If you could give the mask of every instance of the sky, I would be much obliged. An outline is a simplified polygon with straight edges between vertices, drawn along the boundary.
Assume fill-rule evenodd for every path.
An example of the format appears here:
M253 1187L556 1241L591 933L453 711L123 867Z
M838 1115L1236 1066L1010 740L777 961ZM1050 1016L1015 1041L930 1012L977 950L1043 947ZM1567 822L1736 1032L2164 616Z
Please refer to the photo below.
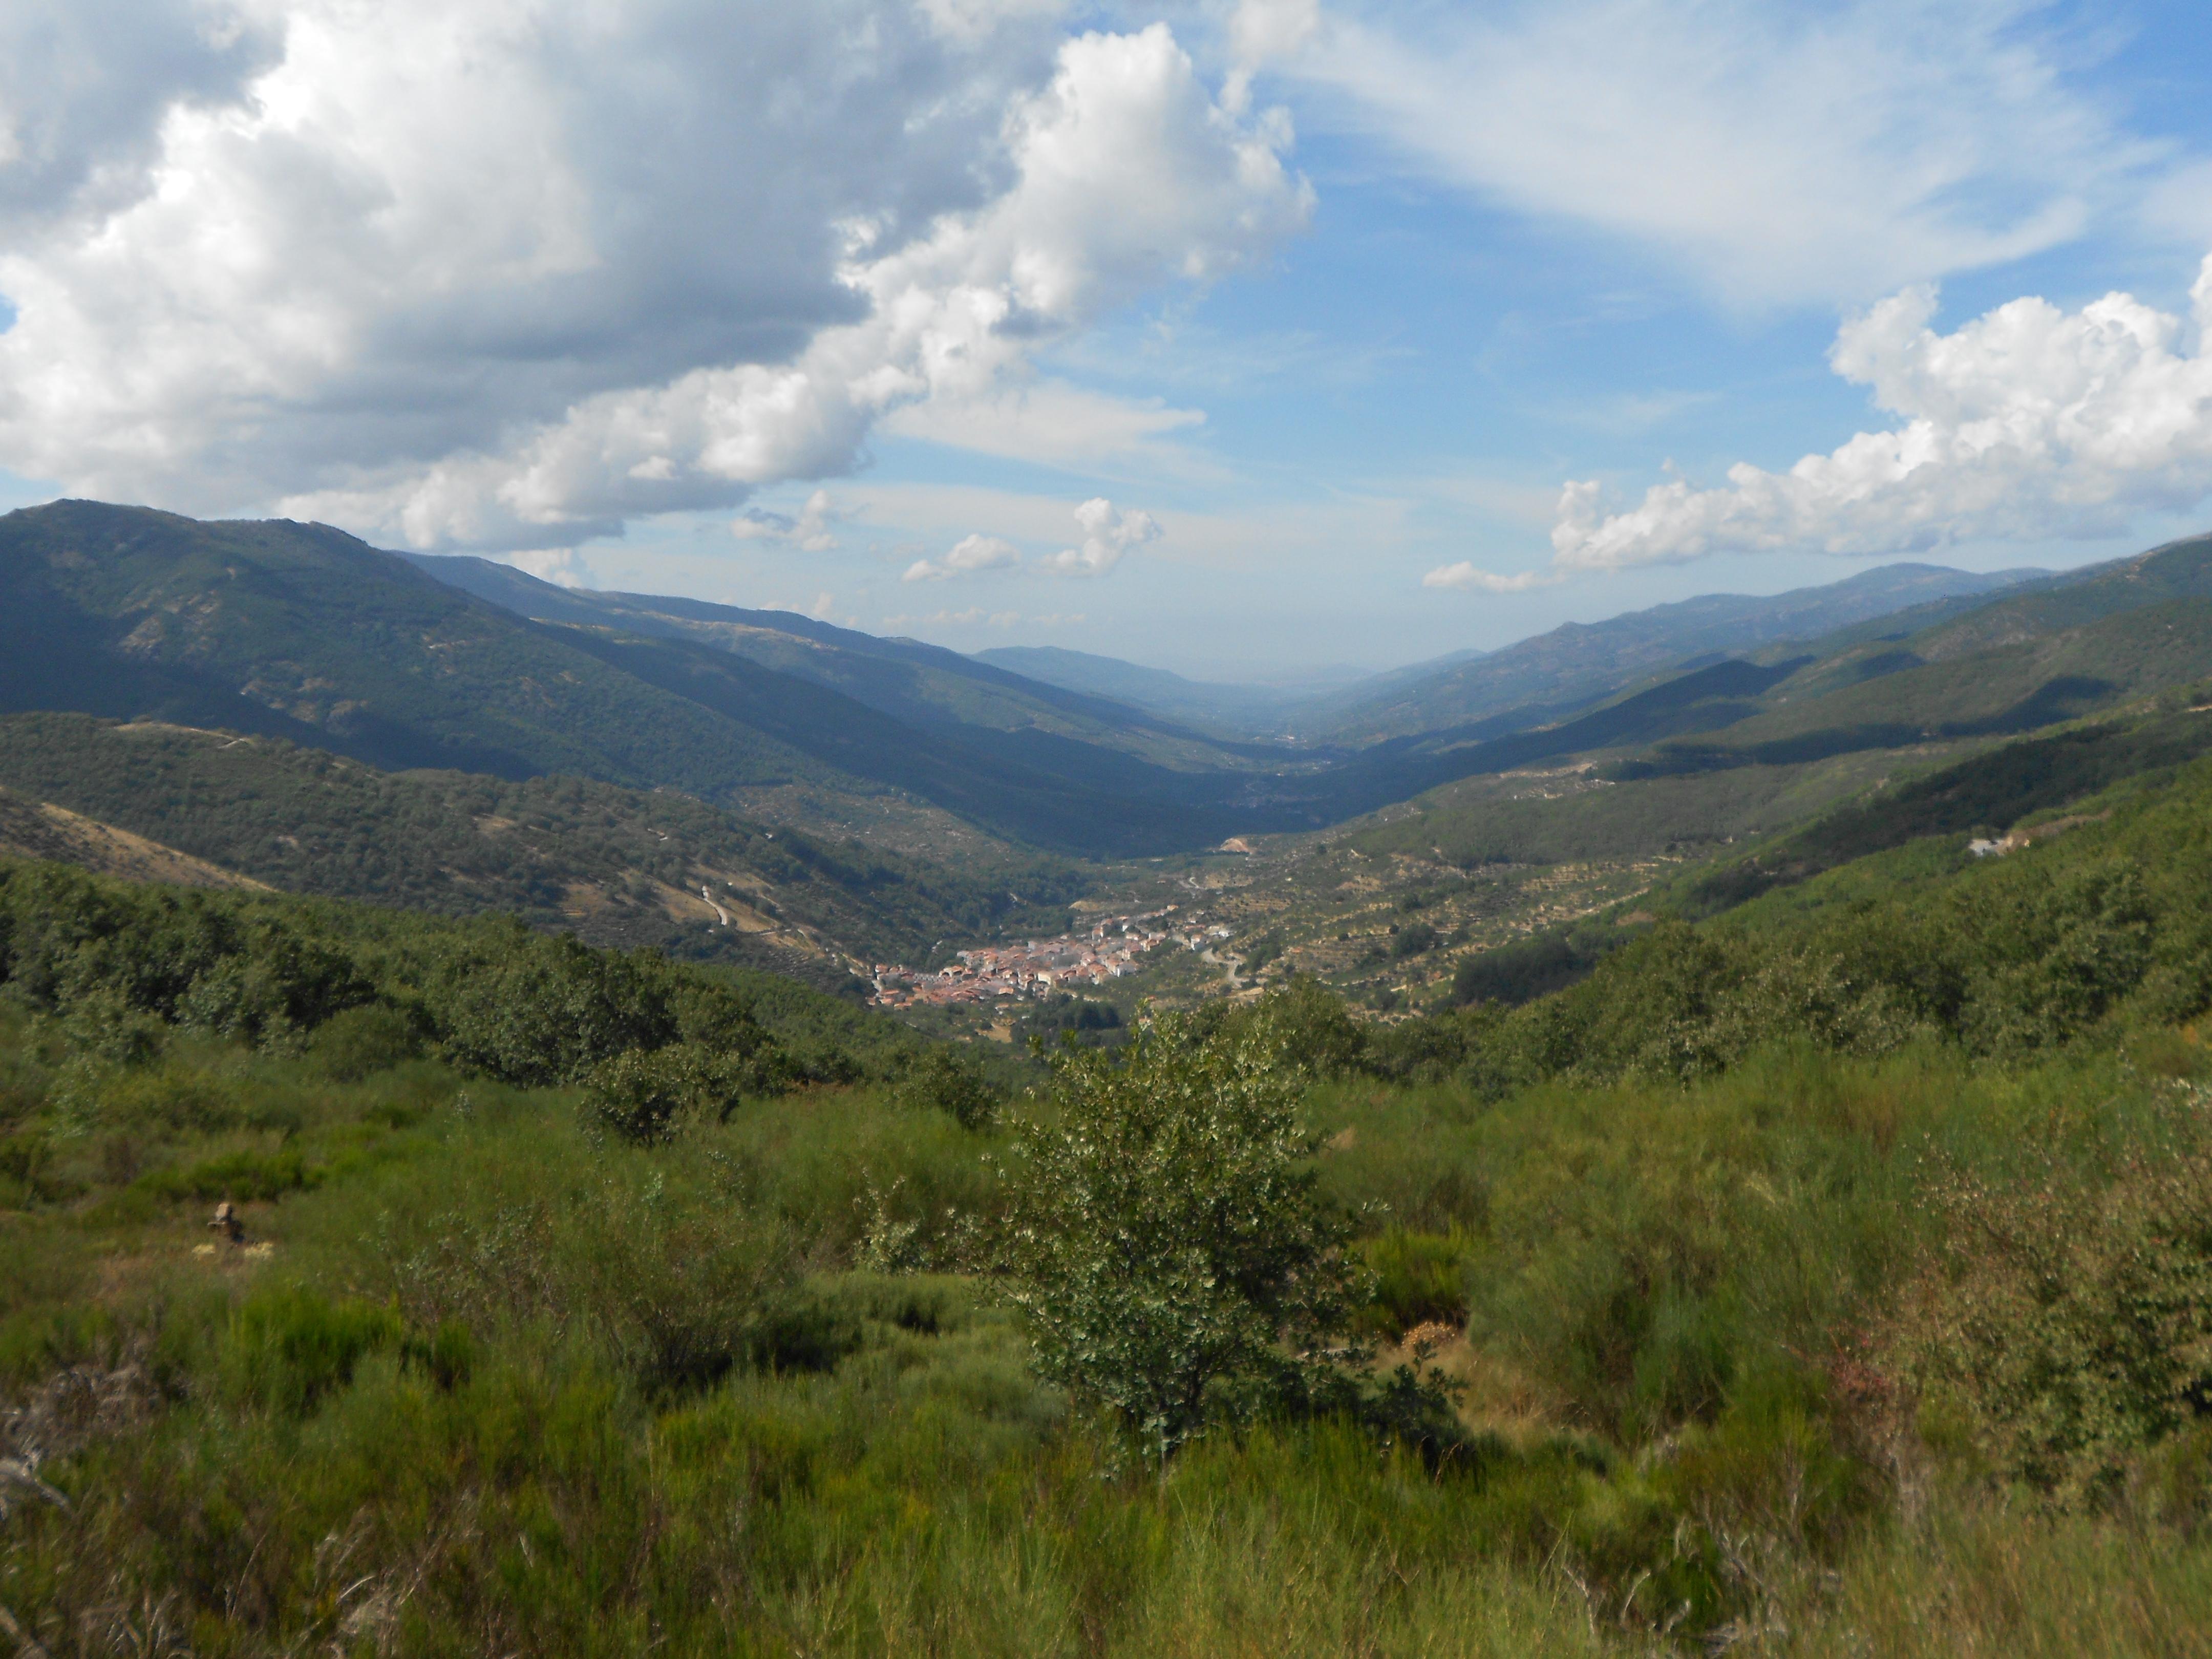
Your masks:
M74 495L213 516L313 518L390 547L484 554L557 581L781 608L956 647L1057 644L1213 678L1285 681L1394 665L1707 592L1778 592L1904 558L1978 568L2076 566L2212 526L2212 26L2201 4L1576 0L1491 4L1242 0L1152 6L993 0L14 0L0 11L0 507Z

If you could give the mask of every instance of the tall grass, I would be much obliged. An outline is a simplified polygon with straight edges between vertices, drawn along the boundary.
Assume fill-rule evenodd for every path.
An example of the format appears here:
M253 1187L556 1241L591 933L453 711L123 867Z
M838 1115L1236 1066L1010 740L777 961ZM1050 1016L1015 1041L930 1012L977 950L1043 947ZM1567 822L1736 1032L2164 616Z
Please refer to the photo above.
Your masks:
M1996 1478L1974 1448L1921 1435L1881 1347L1899 1286L1940 1254L1957 1213L1929 1195L1966 1176L2002 1189L2059 1165L2087 1184L2118 1178L2140 1149L2187 1142L2192 1097L2115 1054L2061 1056L2007 1072L1931 1045L1863 1062L1784 1048L1698 1085L1544 1086L1493 1102L1450 1086L1328 1085L1310 1099L1326 1189L1357 1211L1383 1287L1373 1328L1393 1339L1420 1318L1465 1319L1443 1358L1468 1378L1466 1445L1439 1462L1344 1423L1278 1423L1201 1438L1158 1476L1132 1467L1031 1370L1027 1336L986 1284L952 1271L968 1217L1000 1202L986 1160L1000 1133L875 1089L821 1089L756 1104L652 1148L593 1141L572 1091L506 1089L417 1060L376 1066L365 1042L289 1057L174 1038L155 1060L90 1066L51 1025L0 1020L7 1134L44 1160L0 1212L0 1386L24 1412L7 1431L69 1505L11 1498L0 1555L0 1606L52 1652L1107 1656L1624 1654L1725 1644L1772 1655L2197 1653L2212 1623L2212 1563L2183 1463L2134 1465L2122 1507L2068 1516ZM209 1231L208 1169L297 1171L242 1200L246 1248Z

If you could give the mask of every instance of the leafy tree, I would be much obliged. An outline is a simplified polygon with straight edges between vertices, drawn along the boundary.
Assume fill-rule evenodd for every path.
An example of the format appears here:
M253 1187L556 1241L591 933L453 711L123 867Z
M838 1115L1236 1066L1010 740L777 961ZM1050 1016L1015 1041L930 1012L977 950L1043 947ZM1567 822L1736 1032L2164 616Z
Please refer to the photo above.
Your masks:
M943 1111L969 1129L987 1127L995 1116L1003 1099L1000 1091L992 1085L977 1060L949 1045L939 1045L921 1051L908 1066L895 1091L901 1105Z
M720 1055L695 1044L680 1044L651 1051L631 1049L595 1066L586 1080L583 1114L587 1128L608 1132L633 1145L653 1145L673 1139L685 1122L704 1117L726 1118L754 1081L743 1061Z
M1420 955L1434 948L1440 942L1440 936L1434 927L1425 923L1415 922L1401 927L1393 938L1390 951L1392 957L1401 960Z
M540 939L517 925L490 950L471 949L457 953L443 966L445 1048L449 1058L468 1068L531 1086L576 1081L597 1065L629 1049L664 1047L678 1036L676 1016L664 988L632 958L589 949L571 939Z
M1349 1220L1320 1197L1310 1159L1316 1148L1295 1110L1304 1073L1279 1061L1285 1042L1273 1010L1200 1036L1177 1016L1164 1013L1120 1058L1071 1048L1052 1057L1057 1116L1032 1116L1018 1126L1004 1247L1014 1302L1029 1317L1041 1372L1118 1418L1153 1460L1164 1460L1214 1417L1315 1402L1348 1393L1345 1365L1362 1353L1346 1335L1366 1277L1345 1255Z

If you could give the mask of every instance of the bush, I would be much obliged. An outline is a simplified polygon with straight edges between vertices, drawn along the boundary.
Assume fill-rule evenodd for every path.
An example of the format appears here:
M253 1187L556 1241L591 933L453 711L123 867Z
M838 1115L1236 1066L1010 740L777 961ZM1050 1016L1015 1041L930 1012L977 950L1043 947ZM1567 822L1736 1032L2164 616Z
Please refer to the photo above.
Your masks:
M1344 1339L1364 1286L1344 1253L1348 1219L1319 1199L1310 1160L1315 1147L1295 1115L1304 1077L1278 1060L1285 1036L1265 1016L1197 1037L1176 1015L1163 1014L1118 1064L1097 1053L1065 1049L1053 1058L1056 1118L1030 1117L1018 1126L1004 1243L1013 1302L1029 1316L1040 1372L1118 1418L1153 1460L1167 1458L1213 1416L1306 1401L1335 1386L1352 1349Z
M648 1166L630 1159L596 1158L573 1146L564 1159L538 1141L524 1157L503 1153L496 1142L462 1153L454 1166L390 1193L368 1241L380 1262L369 1283L391 1299L412 1328L434 1332L447 1325L493 1333L532 1328L586 1342L654 1395L707 1387L747 1364L802 1370L836 1360L842 1327L817 1309L799 1282L797 1239L780 1224L750 1212L682 1151Z
M1451 992L1452 1003L1463 1006L1490 1001L1514 1007L1570 986L1586 977L1600 958L1601 953L1565 932L1552 932L1485 951L1465 958L1455 969Z
M636 961L613 952L594 951L569 938L540 941L517 926L501 951L459 954L445 964L438 1016L446 1057L459 1066L514 1083L538 1086L580 1081L594 1067L632 1050L655 1050L678 1040L678 1023L665 988Z
M725 1118L739 1103L750 1079L744 1067L692 1043L650 1051L631 1050L597 1066L586 1079L582 1112L586 1128L611 1133L630 1145L648 1146L672 1140L687 1121Z
M1948 1239L1905 1296L1890 1343L1899 1371L1935 1425L1955 1421L1998 1473L2045 1492L2061 1506L2095 1505L2114 1496L2144 1449L2212 1415L2212 1155L2132 1155L2113 1182L2100 1188L2054 1175L2021 1186L1992 1187L1963 1176L1948 1181L1936 1196L1951 1222Z
M374 1005L345 1010L318 1027L308 1042L308 1051L335 1081L355 1082L413 1059L421 1052L421 1042L410 1021L396 1008Z
M898 1103L909 1109L942 1111L969 1129L986 1128L994 1121L1002 1103L1002 1093L991 1084L976 1058L945 1044L924 1050L909 1063L894 1091Z
M226 1341L226 1359L234 1389L258 1404L295 1414L306 1413L325 1395L349 1383L360 1360L368 1353L398 1342L403 1328L398 1314L387 1308L357 1301L331 1302L304 1290L287 1288L254 1293L237 1310Z
M1253 1004L1225 1012L1220 1018L1221 1030L1233 1035L1249 1034L1266 1044L1275 1066L1322 1079L1359 1073L1368 1068L1370 1042L1370 1028L1352 1015L1341 998L1313 980L1301 975Z
M287 1146L266 1152L240 1151L222 1157L155 1172L140 1178L134 1186L152 1197L174 1202L190 1200L211 1202L224 1200L240 1203L268 1200L313 1184L321 1172L308 1167L298 1149Z
M1374 1276L1374 1290L1360 1322L1375 1334L1395 1340L1417 1326L1434 1322L1456 1327L1464 1324L1469 1308L1464 1279L1476 1242L1462 1232L1425 1233L1394 1229L1361 1242L1358 1252Z
M1439 943L1440 936L1433 927L1423 922L1413 922L1402 927L1393 938L1389 953L1394 959L1403 960L1423 954L1433 949Z

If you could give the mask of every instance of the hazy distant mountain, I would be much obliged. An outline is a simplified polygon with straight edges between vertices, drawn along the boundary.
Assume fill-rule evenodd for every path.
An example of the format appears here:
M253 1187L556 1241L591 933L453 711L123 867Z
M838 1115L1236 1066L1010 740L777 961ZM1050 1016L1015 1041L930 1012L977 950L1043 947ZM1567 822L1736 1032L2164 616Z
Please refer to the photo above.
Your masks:
M1783 640L1815 640L1856 623L1931 605L1968 609L1990 594L2050 577L2039 569L1979 574L1919 564L1897 564L1866 571L1837 583L1768 597L1711 594L1627 614L1594 624L1571 623L1472 660L1423 673L1419 666L1328 698L1310 716L1332 736L1352 741L1451 728L1522 709L1565 714L1636 680L1714 656L1744 653ZM1905 631L1937 618L1917 613Z
M972 653L975 660L1066 690L1115 701L1179 720L1202 722L1249 732L1279 729L1291 711L1312 700L1310 693L1262 686L1193 680L1172 672L1096 654L1054 647L1009 647Z
M1481 659L1415 671L1344 715L1338 740L1309 738L1304 706L1297 745L1209 734L1133 702L1052 684L914 641L881 639L801 617L653 596L570 592L480 560L404 559L325 526L278 522L205 524L149 510L64 501L0 516L0 711L52 710L272 734L388 769L446 768L516 780L562 774L740 809L796 785L830 819L878 818L894 792L1032 847L1104 857L1204 848L1229 835L1327 826L1459 778L1589 755L1662 769L1706 769L2024 729L2212 673L2212 537L2063 577L1985 576L1903 566L1770 599L1716 596L1547 635ZM1237 691L1067 652L1047 665L1158 699Z
M654 635L599 611L594 623L546 625L484 601L332 528L282 521L206 523L149 510L65 501L0 518L0 711L59 710L269 733L388 768L446 767L514 779L562 772L635 787L671 787L719 805L742 801L750 791L796 784L860 800L893 788L1008 837L1078 852L1155 852L1203 844L1253 823L1234 803L1251 761L1189 735L1157 734L1181 766L1137 753L1146 716L1103 702L1091 714L1062 707L1082 700L943 652L943 672L896 660L901 642L875 641L836 658L842 672L872 669L914 690L905 720L812 677L770 668L720 644ZM981 713L972 724L945 703L957 680ZM777 633L778 648L806 649L798 635Z
M1104 702L1065 683L1024 677L1023 672L910 639L878 637L787 611L753 610L677 597L562 588L495 562L468 556L404 555L417 568L515 614L540 621L705 645L833 690L902 721L990 744L992 732L1030 744L1039 733L1131 754L1179 769L1235 767L1239 760L1208 739L1125 702Z
M1204 723L1250 733L1278 734L1297 732L1324 701L1352 695L1374 696L1407 679L1419 678L1486 653L1470 649L1376 675L1339 667L1288 676L1274 684L1226 683L1198 680L1116 659L1054 647L1011 647L974 653L975 659L1006 669L1036 681L1121 702L1174 720Z

